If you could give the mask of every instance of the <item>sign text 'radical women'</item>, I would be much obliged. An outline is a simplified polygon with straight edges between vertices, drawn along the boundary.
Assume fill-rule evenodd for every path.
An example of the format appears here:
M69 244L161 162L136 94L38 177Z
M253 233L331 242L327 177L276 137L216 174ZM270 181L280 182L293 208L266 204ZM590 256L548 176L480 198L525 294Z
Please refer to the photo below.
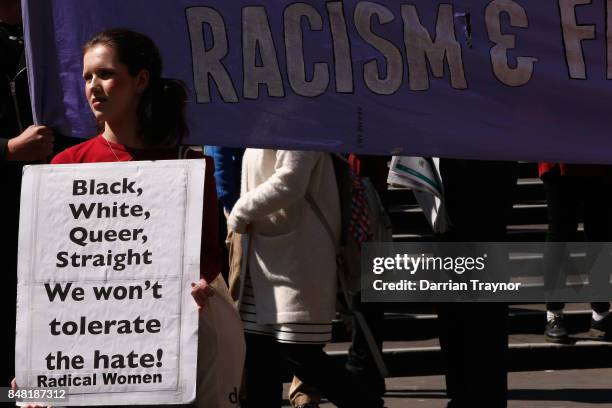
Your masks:
M190 141L209 144L456 157L588 162L611 162L608 120L612 83L612 0L509 0L315 1L261 0L247 3L216 0L181 0L161 2L138 0L69 0L53 2L24 1L36 120L67 134L86 138L94 134L95 125L85 99L81 76L82 44L96 32L113 27L128 27L149 34L161 48L165 63L164 76L181 78L189 87Z

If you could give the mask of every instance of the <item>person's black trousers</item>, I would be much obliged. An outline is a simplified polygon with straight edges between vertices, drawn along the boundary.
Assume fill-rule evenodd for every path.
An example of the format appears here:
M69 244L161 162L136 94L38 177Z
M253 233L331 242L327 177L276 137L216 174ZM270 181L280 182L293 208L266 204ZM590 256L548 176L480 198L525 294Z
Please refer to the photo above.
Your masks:
M353 375L355 379L361 386L370 388L373 394L379 399L381 404L383 404L383 399L386 389L385 384L385 380L382 376L375 362L363 331L356 319L352 316L352 342L349 351L346 366L347 370ZM359 291L353 295L353 308L363 314L364 318L368 325L376 343L376 346L382 355L382 351L384 336L384 304L375 302L361 302L361 292Z
M277 342L275 338L269 336L245 333L247 348L245 370L245 385L247 408L278 408L282 406L282 393L283 375L286 370L308 384L318 389L323 396L340 408L378 408L382 407L379 401L368 388L359 387L345 368L340 364L336 364L323 350L323 345L288 344Z
M450 399L449 408L464 407L506 407L507 397L508 326L508 308L506 303L443 303L438 306L438 318L441 329L439 334L440 344L446 365L446 380L447 394Z
M508 351L507 304L501 303L443 303L438 305L439 337L444 360L449 408L471 408L475 407L502 408L507 407L507 355ZM439 238L443 241L454 242L502 242L506 240L506 228L512 206L513 194L518 176L518 164L514 162L503 162L445 159L440 160L440 170L444 185L445 203L451 226L450 230Z
M547 242L568 242L585 240L589 242L612 242L612 211L609 206L612 202L612 187L605 177L587 176L560 175L558 169L553 169L542 176L548 208L548 223ZM548 254L547 265L547 278L552 279L554 274L559 274L562 257L556 252ZM591 308L598 313L603 313L610 310L610 304L606 302L591 302ZM566 304L559 302L551 302L546 305L548 310L557 311L563 309ZM584 225L584 237L578 235L578 225L582 214ZM590 256L597 256L591 252Z

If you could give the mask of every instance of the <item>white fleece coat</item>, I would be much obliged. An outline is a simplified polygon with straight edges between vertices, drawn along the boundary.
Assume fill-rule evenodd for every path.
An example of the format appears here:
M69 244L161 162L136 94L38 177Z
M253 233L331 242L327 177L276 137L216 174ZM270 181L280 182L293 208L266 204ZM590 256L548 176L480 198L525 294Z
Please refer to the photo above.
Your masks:
M243 157L241 197L235 205L228 220L228 228L238 232L246 232L248 224L251 237L248 264L256 300L258 323L329 323L335 317L336 275L335 244L305 198L307 192L313 197L338 238L340 229L340 207L332 160L329 154L313 152L253 149L247 149Z

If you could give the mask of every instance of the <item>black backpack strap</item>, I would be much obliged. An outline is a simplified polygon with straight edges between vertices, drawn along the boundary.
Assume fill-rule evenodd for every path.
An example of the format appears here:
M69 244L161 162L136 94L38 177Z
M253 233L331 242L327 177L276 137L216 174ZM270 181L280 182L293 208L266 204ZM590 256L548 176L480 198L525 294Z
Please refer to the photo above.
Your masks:
M24 48L21 53L21 54L18 65L17 66L17 72L19 72L23 70L23 69L27 69L27 60L25 50L25 48Z
M354 309L352 301L348 291L348 286L342 268L342 246L337 244L331 227L320 208L310 193L306 192L305 198L311 207L313 211L319 219L326 230L330 238L335 245L336 250L337 270L337 274L343 296L350 313L354 316L358 324L361 328L369 348L372 357L379 372L383 378L387 377L389 373L371 330L365 318L361 312Z
M339 253L340 247L337 242L332 229L330 225L322 211L312 196L308 191L305 195L306 200L315 214L319 219L321 223L325 229L329 237L335 248L337 254Z
M352 202L352 183L350 175L350 166L344 157L334 153L335 154L331 154L334 170L340 203L341 224L340 235L340 245L344 246L348 240L348 233L351 220Z

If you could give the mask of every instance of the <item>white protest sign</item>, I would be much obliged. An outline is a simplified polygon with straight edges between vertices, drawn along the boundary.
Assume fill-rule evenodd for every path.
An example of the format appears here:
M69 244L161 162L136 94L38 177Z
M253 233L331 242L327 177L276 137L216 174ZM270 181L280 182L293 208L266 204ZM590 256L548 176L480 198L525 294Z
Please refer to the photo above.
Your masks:
M188 403L195 398L198 314L196 304L190 295L191 283L199 279L205 162L201 160L170 161L31 166L25 169L23 180L19 246L16 376L19 387L68 387L69 402L57 405L92 405Z

